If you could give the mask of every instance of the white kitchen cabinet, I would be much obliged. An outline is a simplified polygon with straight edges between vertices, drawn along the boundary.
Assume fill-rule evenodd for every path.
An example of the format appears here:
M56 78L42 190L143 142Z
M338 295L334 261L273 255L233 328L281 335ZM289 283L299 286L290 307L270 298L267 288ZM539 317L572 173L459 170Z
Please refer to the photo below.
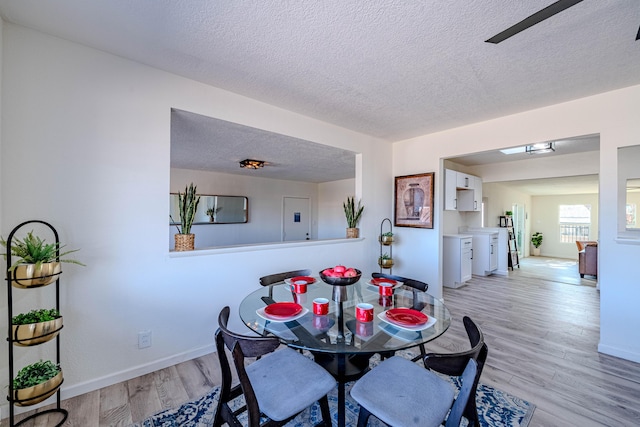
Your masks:
M444 210L457 210L457 192L456 188L457 182L457 172L453 170L445 169L445 192Z
M473 194L474 203L473 210L479 213L482 209L482 178L478 177L473 177L474 179L474 183Z
M474 248L474 255L472 263L472 274L477 275L486 276L494 273L498 268L499 240L497 231L496 233L473 233L472 247Z
M472 277L473 247L473 235L444 235L443 252L443 285L447 287L456 288L461 286Z
M482 178L452 170L445 169L445 191L444 210L456 210L461 212L466 211L480 211L482 200Z

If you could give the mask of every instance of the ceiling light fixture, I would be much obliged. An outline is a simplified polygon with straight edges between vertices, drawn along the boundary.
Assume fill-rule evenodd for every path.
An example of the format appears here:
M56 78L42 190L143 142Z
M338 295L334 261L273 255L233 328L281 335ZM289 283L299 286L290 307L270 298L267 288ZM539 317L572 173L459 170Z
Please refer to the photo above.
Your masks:
M549 142L547 143L540 143L531 145L527 145L525 151L530 154L538 154L554 152L555 150L555 146L554 142Z
M241 168L254 169L258 169L264 167L265 162L261 160L246 159L239 162Z

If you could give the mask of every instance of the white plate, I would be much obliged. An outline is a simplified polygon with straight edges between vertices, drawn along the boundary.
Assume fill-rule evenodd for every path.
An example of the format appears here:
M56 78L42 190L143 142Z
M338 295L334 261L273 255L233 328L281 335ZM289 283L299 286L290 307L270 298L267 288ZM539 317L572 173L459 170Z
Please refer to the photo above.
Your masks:
M263 307L257 310L256 309L256 314L260 317L271 322L280 322L280 323L293 321L298 319L302 317L310 311L307 308L303 307L301 312L294 316L289 317L285 318L274 318L267 315L264 311L265 307Z
M400 325L389 320L386 315L386 311L378 314L378 318L384 322L389 324L397 328L409 331L421 331L427 329L432 326L437 322L437 319L432 316L428 315L428 320L425 324L414 326L410 326Z
M366 284L373 286L375 286L377 289L379 285L376 284L371 281L371 279L370 279L368 280L367 280ZM403 284L403 282L395 281L397 282L396 285L393 286L393 290L394 289L401 287Z

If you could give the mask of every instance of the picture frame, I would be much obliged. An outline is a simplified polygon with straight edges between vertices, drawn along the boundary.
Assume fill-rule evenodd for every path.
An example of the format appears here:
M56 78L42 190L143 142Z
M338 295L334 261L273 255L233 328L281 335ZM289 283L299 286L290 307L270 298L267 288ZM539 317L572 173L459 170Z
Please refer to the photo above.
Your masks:
M434 172L401 176L395 177L395 199L394 214L395 226L433 229L434 205Z

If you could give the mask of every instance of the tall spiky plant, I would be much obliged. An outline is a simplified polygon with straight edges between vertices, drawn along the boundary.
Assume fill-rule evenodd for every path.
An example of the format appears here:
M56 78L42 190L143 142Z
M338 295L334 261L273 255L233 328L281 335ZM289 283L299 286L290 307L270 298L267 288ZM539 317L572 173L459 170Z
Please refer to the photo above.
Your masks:
M347 228L356 228L365 207L361 205L361 201L359 201L356 208L354 197L348 197L346 201L343 205L344 210L347 222Z
M180 226L178 230L180 234L190 234L192 225L194 221L196 212L199 204L200 198L196 193L197 186L194 186L192 182L185 190L184 194L178 193L179 202Z

